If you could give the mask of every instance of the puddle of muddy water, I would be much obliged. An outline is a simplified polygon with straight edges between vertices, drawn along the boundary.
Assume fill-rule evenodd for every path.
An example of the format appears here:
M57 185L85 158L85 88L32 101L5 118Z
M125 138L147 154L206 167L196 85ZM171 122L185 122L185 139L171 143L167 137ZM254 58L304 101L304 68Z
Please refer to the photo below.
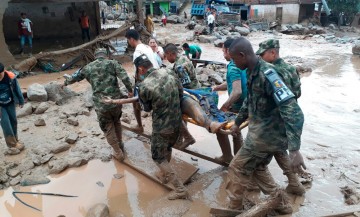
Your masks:
M0 217L27 217L56 216L63 215L69 217L85 216L88 209L96 203L107 203L110 209L111 216L122 214L126 216L146 216L145 210L150 201L162 196L167 191L157 184L140 175L135 171L117 162L111 162L105 163L98 160L93 160L86 165L79 168L70 169L58 175L52 176L50 184L30 187L22 187L17 191L24 191L54 193L79 196L75 198L71 198L44 196L20 195L19 197L25 202L42 210L42 212L36 211L23 205L12 196L13 189L10 188L4 191L0 191ZM114 174L121 174L125 176L119 179L114 178ZM97 182L101 182L103 187L96 184Z

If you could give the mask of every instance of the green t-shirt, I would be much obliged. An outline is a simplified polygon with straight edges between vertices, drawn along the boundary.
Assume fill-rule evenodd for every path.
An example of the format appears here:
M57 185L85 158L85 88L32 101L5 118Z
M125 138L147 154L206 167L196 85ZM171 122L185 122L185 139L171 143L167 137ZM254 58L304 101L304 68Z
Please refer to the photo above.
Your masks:
M191 55L196 55L196 52L201 53L202 51L200 47L199 46L194 44L195 45L189 45L190 50L186 50L185 53L187 56L190 52Z

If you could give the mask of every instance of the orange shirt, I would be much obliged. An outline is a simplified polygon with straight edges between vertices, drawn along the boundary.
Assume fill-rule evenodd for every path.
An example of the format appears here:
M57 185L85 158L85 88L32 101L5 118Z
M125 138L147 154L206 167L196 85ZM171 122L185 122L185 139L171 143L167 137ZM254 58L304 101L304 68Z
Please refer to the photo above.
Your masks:
M89 21L89 17L87 16L81 16L80 19L81 28L89 28L89 24L90 26Z

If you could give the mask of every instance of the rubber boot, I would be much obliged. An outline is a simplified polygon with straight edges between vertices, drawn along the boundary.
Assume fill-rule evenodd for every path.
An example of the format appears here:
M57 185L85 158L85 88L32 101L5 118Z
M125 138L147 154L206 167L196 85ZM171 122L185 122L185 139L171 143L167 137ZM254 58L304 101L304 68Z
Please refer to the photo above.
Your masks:
M293 173L289 173L285 175L288 177L289 183L285 190L287 191L285 192L292 194L300 196L304 195L306 191L305 188L300 182L298 178L297 174Z
M22 144L18 142L17 142L15 146L15 148L19 149L20 151L24 150L25 146Z
M289 157L286 151L282 152L278 152L274 154L274 156L279 166L283 171L283 174L287 176L288 180L288 185L286 188L286 192L296 195L301 196L305 194L305 189L303 185L300 182L298 178L296 173L295 173L291 170L290 161Z
M157 164L161 171L164 175L165 179L169 182L174 185L175 190L168 195L168 199L170 200L183 199L188 199L189 197L189 195L185 186L180 182L175 173L167 161L163 161L161 164Z
M217 133L216 132L217 139L220 146L222 152L222 156L221 157L217 157L214 159L216 159L223 162L230 163L233 158L233 156L231 152L231 147L230 142L228 136L228 135Z

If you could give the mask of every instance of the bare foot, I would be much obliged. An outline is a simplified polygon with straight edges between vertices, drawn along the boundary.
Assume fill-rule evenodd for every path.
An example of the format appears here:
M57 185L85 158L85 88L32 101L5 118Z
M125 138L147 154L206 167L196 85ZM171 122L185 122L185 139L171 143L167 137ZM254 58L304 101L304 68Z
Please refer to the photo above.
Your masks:
M210 123L210 132L212 133L216 133L221 129L228 123L226 122L216 122L214 121Z
M131 130L132 128L135 132L139 133L143 133L144 132L144 128L142 126L136 125L135 126L131 126Z

